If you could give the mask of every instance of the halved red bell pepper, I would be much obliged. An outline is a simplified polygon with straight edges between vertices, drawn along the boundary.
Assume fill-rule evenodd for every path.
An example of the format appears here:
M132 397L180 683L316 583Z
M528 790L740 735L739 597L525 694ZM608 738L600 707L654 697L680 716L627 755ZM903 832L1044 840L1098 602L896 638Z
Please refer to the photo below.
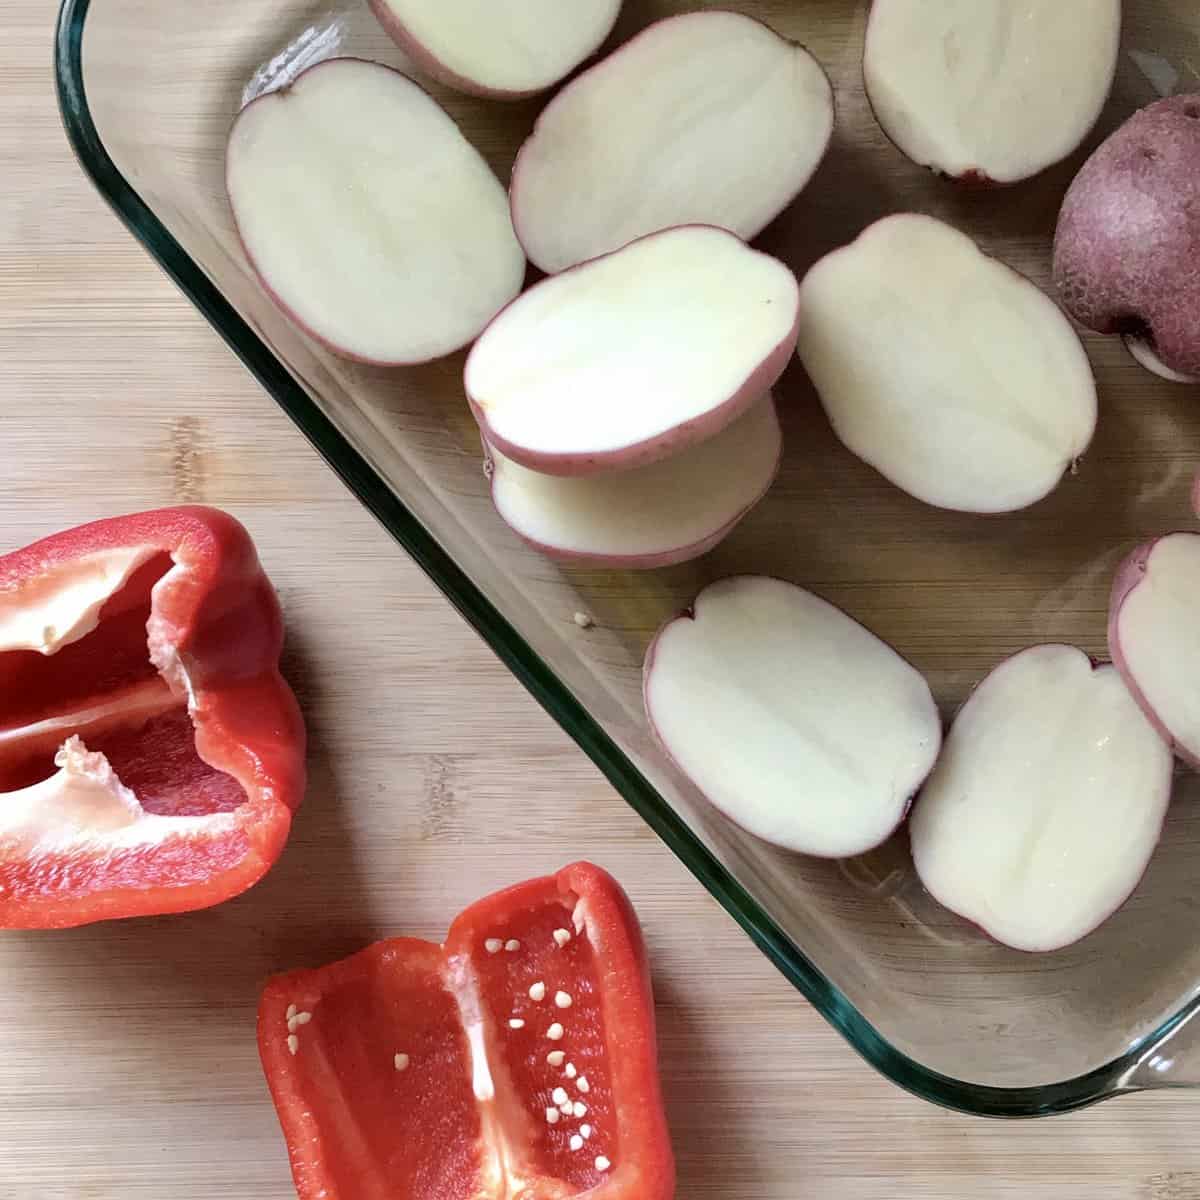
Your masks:
M198 909L232 897L255 883L279 856L304 789L305 729L294 696L278 672L283 628L278 602L244 527L216 509L188 506L113 518L72 529L0 557L0 928L66 928L102 919Z
M550 1200L586 1195L591 1200L669 1200L674 1190L674 1166L658 1083L653 1002L640 930L631 904L613 878L591 863L576 863L551 876L524 883L479 901L456 919L443 946L410 938L384 941L329 967L277 976L266 987L259 1010L258 1037L262 1060L287 1143L300 1200Z

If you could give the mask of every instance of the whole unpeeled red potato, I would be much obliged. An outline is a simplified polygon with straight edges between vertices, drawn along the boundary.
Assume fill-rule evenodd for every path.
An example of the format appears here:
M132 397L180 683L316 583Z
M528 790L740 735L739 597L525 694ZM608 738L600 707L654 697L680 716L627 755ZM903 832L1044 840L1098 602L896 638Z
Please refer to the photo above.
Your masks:
M1186 382L1200 379L1200 93L1165 98L1138 111L1097 149L1072 183L1061 209L1054 244L1054 277L1066 307L1079 322L1101 333L1121 335L1140 364L1166 378Z

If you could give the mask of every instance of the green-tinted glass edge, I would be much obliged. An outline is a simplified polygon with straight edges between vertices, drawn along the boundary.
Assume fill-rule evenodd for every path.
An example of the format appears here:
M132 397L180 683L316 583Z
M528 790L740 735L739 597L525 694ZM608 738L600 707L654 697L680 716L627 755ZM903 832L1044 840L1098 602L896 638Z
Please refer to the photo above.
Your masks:
M333 471L417 563L522 684L576 742L624 798L743 929L765 955L869 1064L899 1085L925 1100L969 1113L997 1117L1043 1116L1077 1109L1120 1093L1119 1080L1134 1064L1145 1047L1168 1035L1200 1005L1200 997L1117 1059L1080 1077L1039 1087L1003 1088L970 1084L927 1069L891 1046L717 861L558 678L345 438L185 251L127 181L107 153L88 108L82 65L83 31L91 0L62 0L56 31L55 74L60 109L68 138L82 166L111 208L294 422Z

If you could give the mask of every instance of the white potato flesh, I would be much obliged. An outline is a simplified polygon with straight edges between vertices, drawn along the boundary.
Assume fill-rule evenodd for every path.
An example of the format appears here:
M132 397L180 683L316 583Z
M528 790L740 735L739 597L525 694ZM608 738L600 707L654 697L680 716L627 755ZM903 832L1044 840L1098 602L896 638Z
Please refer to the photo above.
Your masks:
M1195 765L1200 765L1200 590L1200 534L1174 533L1161 538L1136 552L1118 576L1110 620L1109 640L1111 653L1135 695L1179 754Z
M953 177L1009 183L1030 177L1067 156L1080 145L1100 115L1115 76L1121 24L1121 0L881 0L874 0L864 49L864 77L869 99L883 129L904 154L916 162Z
M665 625L650 648L643 677L647 717L669 756L716 807L752 834L787 849L824 857L844 857L867 851L884 841L900 823L915 792L934 766L941 740L940 718L925 679L894 650L836 607L799 587L771 578L746 576L719 581L700 592L692 612Z
M568 85L545 109L515 162L511 189L514 223L530 260L551 274L657 230L689 223L715 224L750 239L785 208L810 179L827 149L834 122L833 94L823 70L803 47L784 39L758 21L729 11L687 13L657 22Z
M1127 336L1123 340L1128 351L1138 364L1153 374L1169 382L1183 384L1194 384L1200 381L1192 377L1177 371L1163 363L1152 347L1144 339Z
M487 441L511 459L549 474L580 474L655 461L720 431L768 390L789 360L794 343L799 288L791 271L779 261L751 249L732 234L713 227L693 226L661 232L541 282L512 303L490 324L471 351L465 369L465 389Z
M615 23L621 0L420 0L372 0L372 6L387 29L425 65L446 82L471 92L500 97L530 95L555 84L598 48Z
M1157 843L1169 800L1172 772L1171 753L1142 713L1113 665L1096 666L1076 647L1044 644L1024 651L1003 662L979 685L954 720L939 762L916 803L909 825L914 864L925 887L943 905L976 924L1000 942L1024 951L1046 951L1064 947L1091 932L1122 904L1139 881Z
M492 497L500 517L518 534L548 554L612 566L662 567L701 555L729 533L767 491L776 474L783 444L773 399L767 395L718 435L665 460L632 470L582 477L551 476L528 470L491 447Z
M849 449L906 492L933 506L972 512L1004 512L1026 507L1047 495L1091 442L1097 416L1096 388L1087 356L1072 326L1054 302L1021 275L982 252L968 236L933 218L903 213L874 223L855 241L820 260L802 281L798 351L837 435Z
M526 263L514 235L502 185L448 115L411 80L383 66L358 60L333 59L306 70L290 86L260 97L244 109L234 124L227 149L227 186L235 220L250 261L275 300L298 324L339 353L366 361L389 364L425 361L450 353L468 343L521 288Z

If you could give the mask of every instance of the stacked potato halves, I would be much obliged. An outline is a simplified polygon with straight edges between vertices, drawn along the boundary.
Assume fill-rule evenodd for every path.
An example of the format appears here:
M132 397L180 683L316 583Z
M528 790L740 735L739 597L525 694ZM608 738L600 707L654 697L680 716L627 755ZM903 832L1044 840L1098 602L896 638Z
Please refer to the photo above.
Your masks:
M833 134L833 94L823 70L805 50L748 16L713 10L658 21L573 80L544 108L514 165L510 195L441 107L408 77L383 65L346 58L324 61L248 104L235 122L226 159L231 206L248 258L271 295L299 326L341 355L379 365L413 364L449 354L479 339L465 370L466 393L483 432L495 506L512 529L547 553L611 565L658 567L699 555L719 541L767 491L778 469L782 438L769 390L790 359L798 331L798 286L788 267L744 245L794 198L816 170ZM468 22L459 6L371 0L384 26L419 66L452 88L503 101L549 88L596 48L613 26L620 0L588 0L569 16L549 1L481 10ZM552 277L520 295L527 257Z
M776 473L782 445L770 389L796 347L799 294L796 279L787 267L714 226L683 226L655 233L543 281L505 308L478 340L467 360L464 385L491 461L493 496L499 513L521 536L549 553L611 564L649 566L681 561L709 549L765 493Z
M722 539L767 491L778 469L783 444L770 389L788 362L797 337L798 287L787 266L744 245L807 183L829 143L833 120L831 86L812 57L751 18L711 11L660 21L571 83L545 109L514 164L511 199L514 228L534 265L554 274L508 306L481 335L467 362L464 387L484 437L496 509L518 535L550 555L614 566L661 567L702 554ZM638 108L627 137L611 137L612 124L634 102Z

